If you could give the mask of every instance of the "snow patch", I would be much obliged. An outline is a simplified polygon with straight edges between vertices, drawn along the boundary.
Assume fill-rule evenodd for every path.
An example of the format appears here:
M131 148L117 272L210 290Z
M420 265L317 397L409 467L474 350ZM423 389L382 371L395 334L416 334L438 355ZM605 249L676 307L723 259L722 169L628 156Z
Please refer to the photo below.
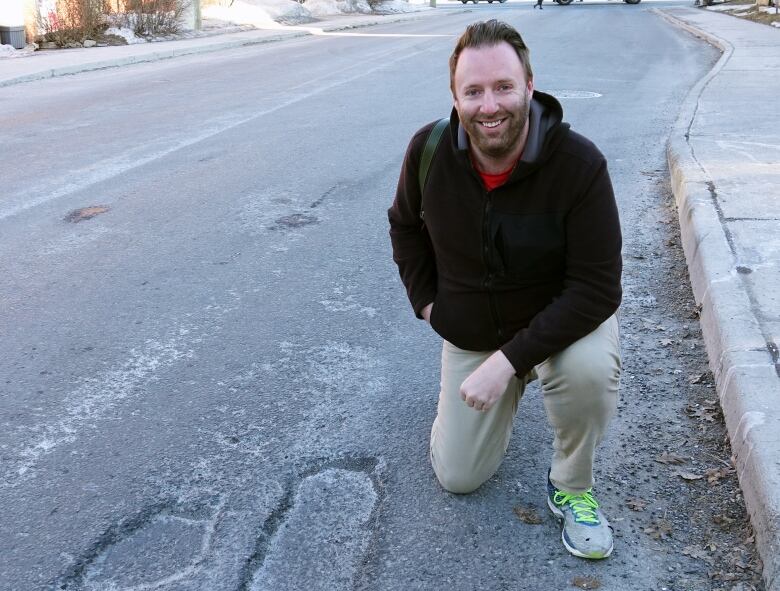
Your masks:
M427 0L423 3L418 1L415 5L405 0L385 0L375 7L375 12L381 14L391 14L435 10L429 5Z
M372 8L366 0L305 0L303 4L292 0L236 0L229 6L215 5L204 7L202 13L204 18L212 19L239 24L247 24L259 27L273 27L279 24L293 25L313 22L319 17L361 14L392 14L430 10L429 6L412 5L406 0L387 0Z
M314 16L329 16L341 14L369 14L373 11L366 0L305 0L305 6Z
M241 24L249 24L260 27L272 25L277 23L292 24L308 23L314 20L309 10L301 4L292 0L237 0L230 6L212 6L204 7L202 13L203 17Z
M147 42L146 40L135 35L134 31L131 29L123 27L109 27L105 32L106 35L114 35L125 39L128 45L143 43Z

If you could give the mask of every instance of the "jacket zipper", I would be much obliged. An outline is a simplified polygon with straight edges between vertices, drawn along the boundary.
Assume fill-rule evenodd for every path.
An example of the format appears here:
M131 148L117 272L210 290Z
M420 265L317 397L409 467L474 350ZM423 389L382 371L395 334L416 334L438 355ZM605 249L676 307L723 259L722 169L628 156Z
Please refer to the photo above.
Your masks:
M493 276L491 271L490 248L490 227L489 220L492 203L491 202L491 192L485 192L485 204L483 210L483 259L486 271L486 275L483 281L483 288L487 291L491 315L497 337L497 342L502 343L504 339L496 302L491 287Z

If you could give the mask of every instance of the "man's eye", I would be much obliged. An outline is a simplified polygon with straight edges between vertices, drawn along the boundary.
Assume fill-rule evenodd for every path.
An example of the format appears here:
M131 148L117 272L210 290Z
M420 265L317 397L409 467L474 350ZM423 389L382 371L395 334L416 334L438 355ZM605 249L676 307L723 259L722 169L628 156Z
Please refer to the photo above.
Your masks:
M476 89L469 89L465 91L465 96L469 97L473 97L478 95L479 91Z
M504 84L504 85L499 86L498 90L504 92L512 90L512 85L508 84Z

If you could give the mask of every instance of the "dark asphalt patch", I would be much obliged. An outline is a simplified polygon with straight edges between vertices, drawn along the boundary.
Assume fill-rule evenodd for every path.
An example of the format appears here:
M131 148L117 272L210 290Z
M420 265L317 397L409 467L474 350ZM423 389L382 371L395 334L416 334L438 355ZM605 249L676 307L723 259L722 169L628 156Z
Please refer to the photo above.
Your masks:
M76 223L94 218L96 216L109 211L108 206L89 206L83 208L77 209L70 212L65 216L64 221L72 223Z
M317 217L307 214L296 213L290 215L281 217L275 220L275 228L298 228L317 223L319 221Z

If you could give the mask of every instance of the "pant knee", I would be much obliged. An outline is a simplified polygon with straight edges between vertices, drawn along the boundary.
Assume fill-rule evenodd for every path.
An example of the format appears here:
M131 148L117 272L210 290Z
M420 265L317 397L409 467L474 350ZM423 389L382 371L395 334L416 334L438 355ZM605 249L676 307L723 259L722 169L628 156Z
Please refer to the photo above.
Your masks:
M448 471L445 475L439 471L434 470L441 487L450 492L456 494L468 494L474 491L481 486L484 481L472 473L453 471Z

